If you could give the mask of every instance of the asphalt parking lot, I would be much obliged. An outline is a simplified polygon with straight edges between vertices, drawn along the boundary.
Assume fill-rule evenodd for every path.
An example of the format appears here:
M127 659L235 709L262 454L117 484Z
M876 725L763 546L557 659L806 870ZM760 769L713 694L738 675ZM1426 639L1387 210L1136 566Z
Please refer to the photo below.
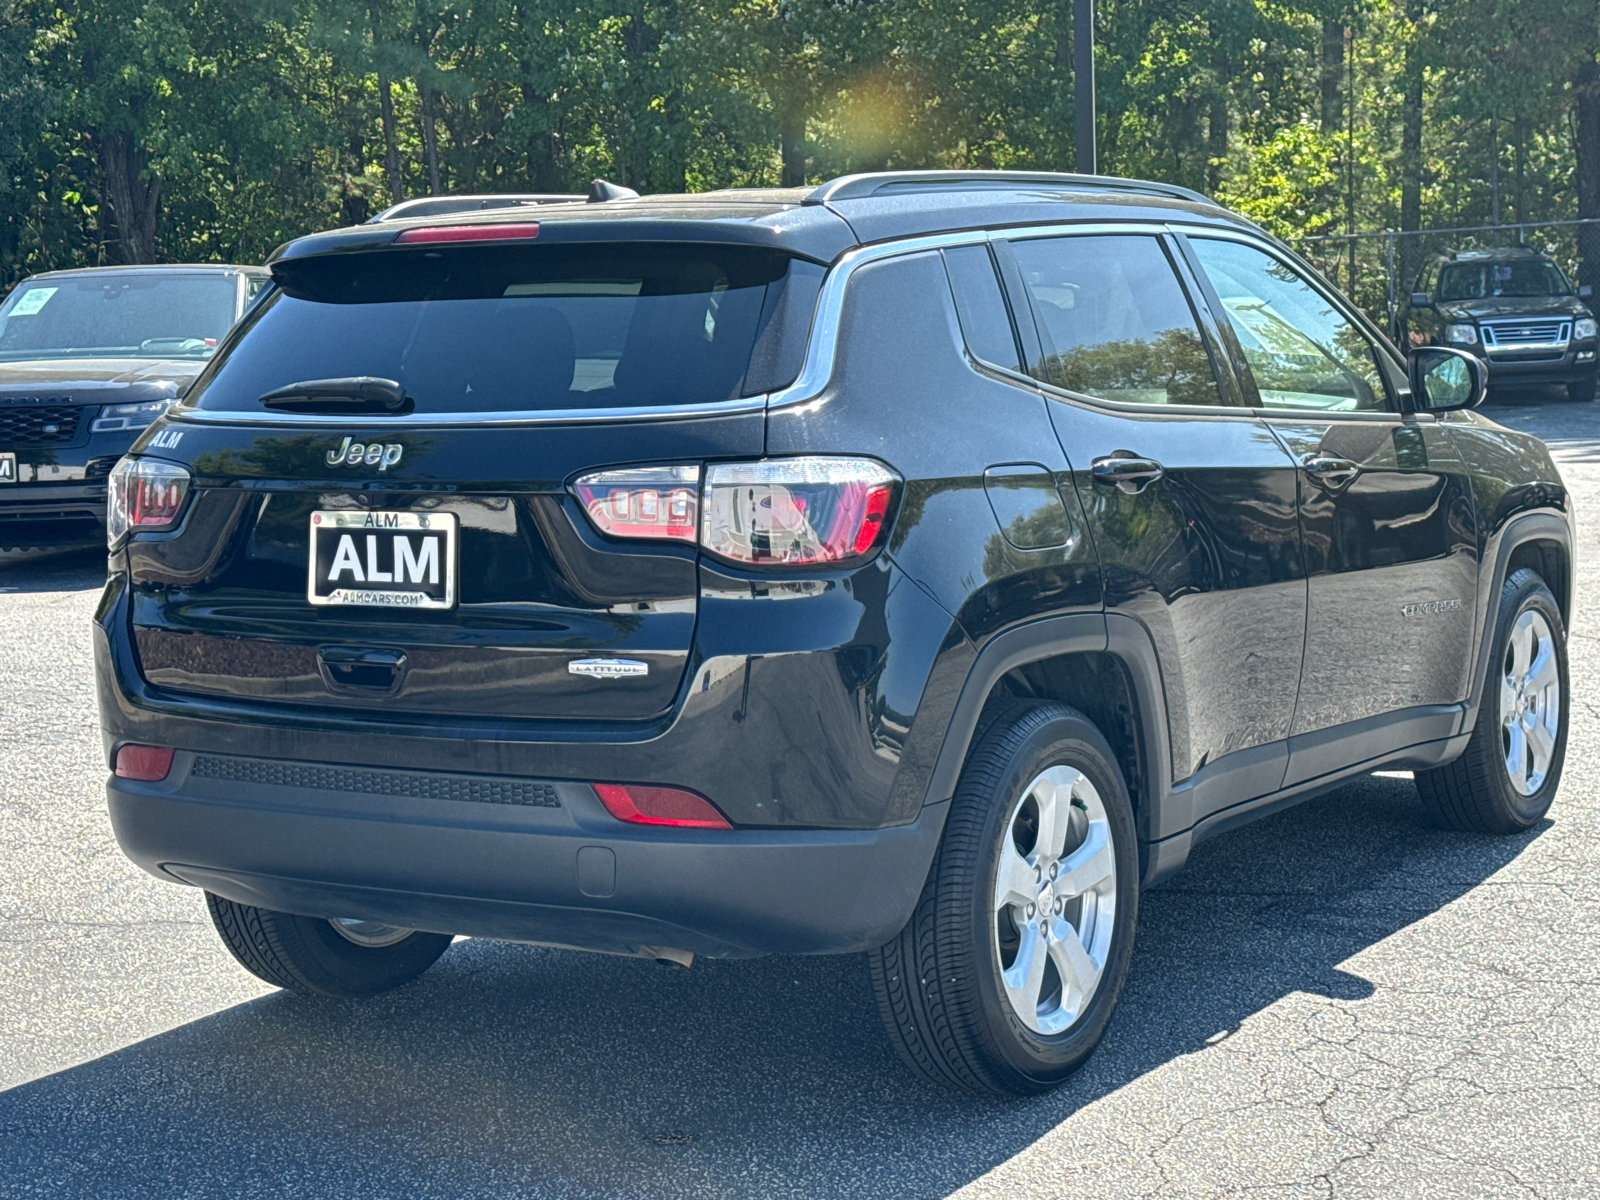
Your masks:
M699 962L688 972L636 961L462 940L420 981L375 1001L313 1002L273 991L238 969L211 932L199 892L158 883L121 858L106 823L87 633L105 560L95 553L0 562L0 1196L337 1197L1136 1197L1147 1196L1582 1197L1600 1194L1600 598L1600 405L1570 405L1550 395L1507 397L1486 411L1549 440L1580 506L1580 604L1571 640L1572 724L1565 782L1547 823L1518 838L1486 840L1427 826L1408 777L1376 776L1200 847L1185 874L1145 897L1132 975L1107 1039L1086 1069L1050 1097L1002 1104L931 1092L903 1074L881 1034L860 958Z

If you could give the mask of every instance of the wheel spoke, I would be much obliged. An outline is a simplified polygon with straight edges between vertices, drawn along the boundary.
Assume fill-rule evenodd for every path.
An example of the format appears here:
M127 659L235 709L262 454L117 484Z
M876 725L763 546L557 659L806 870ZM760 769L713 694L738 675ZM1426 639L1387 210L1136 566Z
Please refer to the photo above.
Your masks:
M1003 972L1002 979L1015 1011L1033 1027L1037 1025L1037 1013L1048 956L1043 938L1035 925L1031 923L1023 927L1016 957L1011 968Z
M1053 770L1038 778L1031 792L1038 809L1038 833L1034 856L1036 862L1047 863L1055 859L1060 853L1066 836L1070 813L1072 779L1061 780L1060 776L1065 773L1077 773Z
M1535 774L1542 775L1547 771L1553 758L1555 743L1555 737L1542 721L1536 721L1528 728L1527 736L1532 757L1532 769Z
M1533 651L1534 635L1532 625L1531 614L1525 613L1514 625L1510 639L1513 657L1513 665L1510 673L1517 681L1526 678Z
M1531 692L1538 692L1558 682L1558 675L1553 640L1549 635L1539 638L1538 650L1529 666L1527 690Z
M1115 865L1108 824L1104 821L1092 821L1082 844L1061 860L1060 868L1055 884L1056 895L1069 897L1078 896L1096 888L1114 875Z
M1023 908L1034 900L1038 890L1034 869L1016 849L1010 837L1006 837L997 870L995 894L997 910L1010 906Z
M1527 775L1527 744L1524 729L1520 721L1515 721L1509 728L1509 745L1506 755L1506 766L1513 783L1520 789L1524 788Z
M1077 930L1064 920L1057 919L1053 925L1054 936L1048 945L1049 954L1067 990L1086 996L1092 992L1098 981L1102 967L1093 960L1081 941Z
M1518 711L1518 698L1519 694L1515 682L1510 676L1502 675L1500 686L1500 718L1503 723L1508 723L1516 718Z

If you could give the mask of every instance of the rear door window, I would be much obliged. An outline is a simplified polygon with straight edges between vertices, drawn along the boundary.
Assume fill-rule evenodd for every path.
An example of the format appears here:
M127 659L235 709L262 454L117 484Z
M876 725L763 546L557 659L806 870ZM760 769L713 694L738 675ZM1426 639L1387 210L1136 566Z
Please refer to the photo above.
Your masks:
M421 413L664 406L725 400L786 385L798 373L823 268L760 248L615 243L537 247L475 247L377 252L286 261L275 268L276 287L246 318L242 332L195 388L192 402L202 409L254 410L262 394L299 381L366 375L398 381Z
M1152 235L1073 235L1017 241L1012 244L1044 348L1043 382L1081 395L1134 404L1218 406L1224 403L1205 342L1188 299L1159 240Z

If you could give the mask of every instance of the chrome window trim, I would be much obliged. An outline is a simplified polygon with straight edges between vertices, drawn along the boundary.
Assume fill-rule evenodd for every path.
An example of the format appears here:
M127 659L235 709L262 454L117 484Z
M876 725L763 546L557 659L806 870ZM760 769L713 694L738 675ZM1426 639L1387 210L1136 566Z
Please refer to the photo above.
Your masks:
M814 401L827 386L833 375L844 299L851 275L860 267L896 257L955 246L1064 236L1118 233L1160 235L1170 231L1165 223L1139 222L1085 222L946 232L873 244L852 249L838 259L825 278L802 369L793 384L770 395L769 410L789 407Z
M768 397L760 395L690 405L625 407L528 411L482 411L387 416L376 414L350 414L340 415L208 410L176 406L167 413L168 419L192 424L324 426L348 428L355 426L411 430L438 427L509 427L583 424L610 424L641 421L672 421L763 412Z
M1232 231L1206 225L1189 225L1144 221L1096 221L940 232L859 246L845 252L830 266L820 290L801 370L793 383L772 393L697 404L532 411L466 412L374 417L196 409L181 403L168 411L168 419L187 423L270 426L278 425L348 427L366 422L387 429L472 426L495 427L608 424L644 421L677 421L769 411L815 401L833 377L843 306L852 275L862 267L896 257L956 246L1049 237L1121 233L1157 236L1194 230L1212 234Z

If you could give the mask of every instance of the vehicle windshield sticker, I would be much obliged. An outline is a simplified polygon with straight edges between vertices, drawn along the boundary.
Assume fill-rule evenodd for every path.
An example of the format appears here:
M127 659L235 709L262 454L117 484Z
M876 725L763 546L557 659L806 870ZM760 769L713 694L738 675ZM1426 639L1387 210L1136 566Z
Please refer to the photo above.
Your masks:
M58 289L54 287L42 287L31 289L22 295L16 306L9 315L14 316L28 316L35 315L41 311Z

